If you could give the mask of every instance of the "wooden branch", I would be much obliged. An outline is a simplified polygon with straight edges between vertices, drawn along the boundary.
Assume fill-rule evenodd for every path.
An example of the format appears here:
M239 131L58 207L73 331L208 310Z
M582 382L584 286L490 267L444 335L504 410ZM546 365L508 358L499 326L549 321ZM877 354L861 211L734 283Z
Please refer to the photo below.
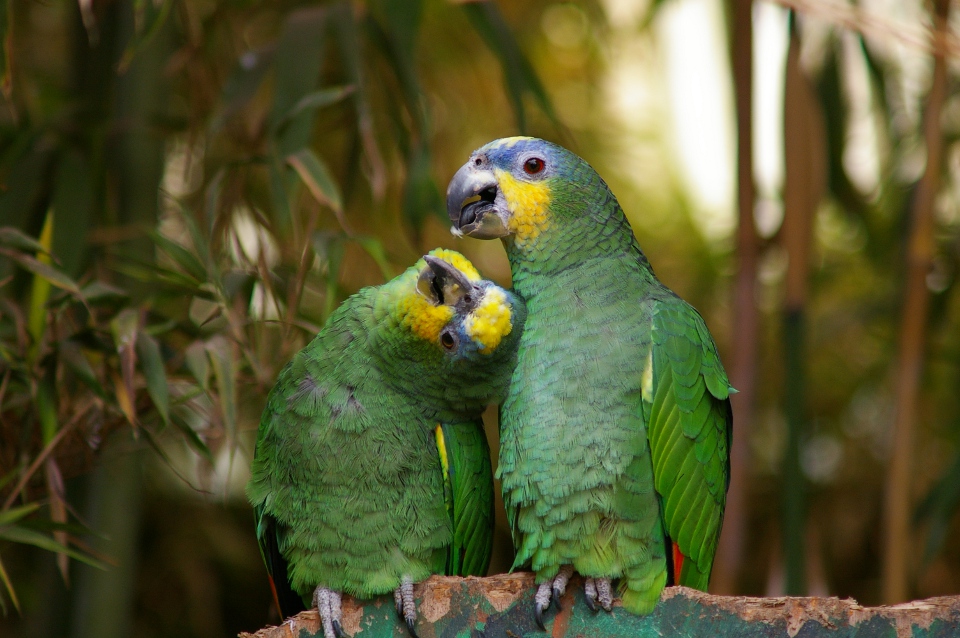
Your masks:
M562 601L563 611L549 610L545 616L547 632L540 631L533 619L534 575L521 573L480 578L433 577L414 588L420 616L416 626L419 637L462 636L485 638L645 637L650 636L725 638L729 636L818 638L823 637L937 637L960 636L960 596L934 598L888 607L864 608L852 599L824 598L761 598L716 596L682 587L669 587L663 592L660 603L649 616L641 617L625 612L616 600L612 613L591 612L584 601L581 578L573 578ZM343 598L343 628L348 636L407 637L406 629L395 613L392 595L366 601ZM264 628L254 634L240 633L240 638L314 638L323 636L316 611L304 612L277 627Z

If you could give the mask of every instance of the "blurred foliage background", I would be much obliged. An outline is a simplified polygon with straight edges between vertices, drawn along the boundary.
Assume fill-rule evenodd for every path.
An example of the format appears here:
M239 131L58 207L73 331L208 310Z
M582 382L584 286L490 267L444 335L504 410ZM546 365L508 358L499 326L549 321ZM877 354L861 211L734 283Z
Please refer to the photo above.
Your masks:
M617 194L660 277L705 315L736 386L734 482L712 590L722 594L839 594L872 604L960 592L960 440L960 300L960 97L956 92L958 44L948 1L825 1L605 0L574 2L99 0L0 0L0 434L0 630L10 636L228 636L276 621L243 490L260 411L277 372L346 295L394 275L439 244L465 252L489 278L509 284L509 268L499 243L453 239L442 207L445 183L473 149L496 137L530 133L570 146L595 166ZM508 569L512 551L501 519L493 572ZM487 435L496 439L495 410L490 410Z

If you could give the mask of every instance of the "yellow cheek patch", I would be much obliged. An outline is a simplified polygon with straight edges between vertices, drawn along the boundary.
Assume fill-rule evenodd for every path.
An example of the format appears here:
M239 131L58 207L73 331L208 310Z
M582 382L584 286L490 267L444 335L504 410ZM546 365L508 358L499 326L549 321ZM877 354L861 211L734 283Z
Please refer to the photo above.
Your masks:
M460 253L452 250L439 248L431 251L429 255L436 257L445 261L464 274L467 279L473 282L478 282L481 278L479 273L471 262Z
M415 291L403 298L398 307L401 324L423 339L432 342L436 342L443 327L453 318L454 310L449 306L441 305L435 306L430 303L421 295Z
M497 168L495 172L498 183L509 208L511 214L507 223L507 228L513 235L517 244L522 247L526 243L536 239L541 233L549 228L548 208L551 201L551 195L549 187L543 182L530 183L517 180L509 173Z
M505 336L509 335L512 329L511 314L511 308L507 302L505 293L500 288L489 288L478 306L465 320L464 327L468 336L480 346L479 351L483 354L490 354L500 343Z

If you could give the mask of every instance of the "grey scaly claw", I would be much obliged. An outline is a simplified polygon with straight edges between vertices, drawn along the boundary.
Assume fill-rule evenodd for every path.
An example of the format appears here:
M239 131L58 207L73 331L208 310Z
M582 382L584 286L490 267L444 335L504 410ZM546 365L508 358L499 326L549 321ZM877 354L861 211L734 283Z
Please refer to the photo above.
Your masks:
M314 593L313 602L320 616L324 634L324 638L344 638L341 622L342 611L341 610L341 596L339 592L326 588L322 586L318 586Z
M418 638L415 628L415 624L417 616L416 606L413 594L413 582L409 577L403 577L401 584L394 592L398 612L405 622L412 637L413 638Z
M612 605L611 580L608 578L598 578L595 580L597 593L597 598L600 605L605 611L611 611Z
M535 608L534 612L535 620L541 630L546 631L545 625L543 621L543 612L550 607L552 589L550 580L540 584L535 595Z
M597 602L597 590L595 580L592 578L586 578L584 584L584 591L586 603L591 612L595 613L598 611Z

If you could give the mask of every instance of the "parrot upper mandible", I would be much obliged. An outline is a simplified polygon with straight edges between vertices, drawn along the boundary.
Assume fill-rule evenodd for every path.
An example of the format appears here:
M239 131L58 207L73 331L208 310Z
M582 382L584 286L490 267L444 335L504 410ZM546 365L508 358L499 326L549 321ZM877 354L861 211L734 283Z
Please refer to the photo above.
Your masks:
M318 335L285 366L269 396L261 419L247 495L256 513L256 533L283 617L302 611L304 602L318 606L326 638L342 637L340 602L342 592L362 598L394 591L398 610L413 635L416 616L412 586L432 574L484 575L490 559L493 517L493 487L488 445L482 428L481 413L487 404L501 399L516 360L516 351L525 316L523 300L480 276L472 264L457 252L437 248L390 282L358 291L334 312Z
M520 341L518 362L500 413L501 441L498 473L517 552L514 568L530 565L537 575L536 618L542 628L542 612L559 599L574 569L584 576L588 606L611 608L610 580L619 578L623 607L639 615L651 612L667 582L706 590L721 527L728 484L732 424L730 386L713 341L699 313L657 280L617 200L596 171L577 155L551 142L516 136L491 142L474 152L448 185L447 204L454 234L486 239L501 238L511 265L514 289L527 303L528 318Z

